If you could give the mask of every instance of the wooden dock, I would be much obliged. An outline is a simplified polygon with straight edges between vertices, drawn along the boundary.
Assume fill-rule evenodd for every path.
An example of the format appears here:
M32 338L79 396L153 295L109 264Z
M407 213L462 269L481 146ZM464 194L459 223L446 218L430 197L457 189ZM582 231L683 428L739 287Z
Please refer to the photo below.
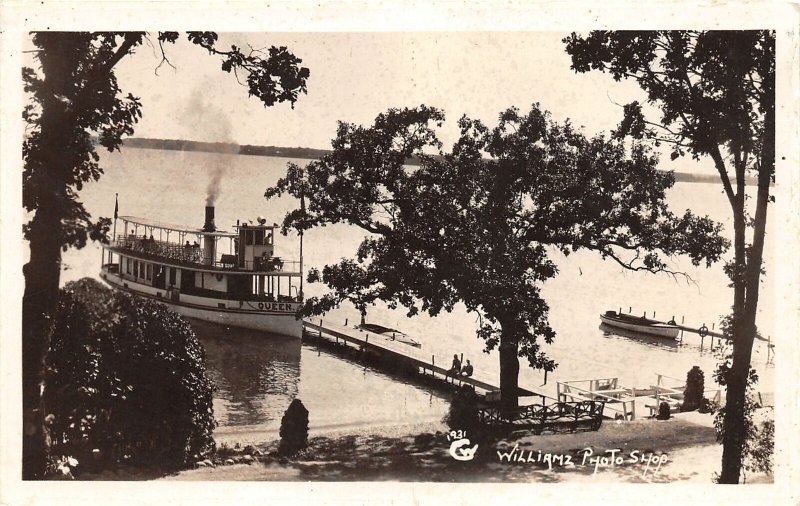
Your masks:
M306 335L314 336L336 342L340 341L354 346L362 350L373 353L383 358L392 360L412 367L416 367L419 374L432 376L456 386L469 385L480 391L487 399L499 398L500 389L488 375L476 369L471 376L454 376L448 368L444 367L450 363L450 359L441 357L437 366L435 356L427 353L423 350L412 346L388 339L382 335L374 334L358 329L321 320L316 323L304 319L303 324ZM549 396L520 387L518 393L520 397L538 396L543 400L556 400Z

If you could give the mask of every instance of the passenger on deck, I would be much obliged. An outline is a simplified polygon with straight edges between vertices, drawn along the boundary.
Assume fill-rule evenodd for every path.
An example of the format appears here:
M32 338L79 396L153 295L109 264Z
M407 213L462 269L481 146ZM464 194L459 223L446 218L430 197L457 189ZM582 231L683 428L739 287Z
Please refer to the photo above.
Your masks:
M471 364L469 358L468 360L467 358L466 363L461 370L461 375L464 376L470 377L473 373L473 367Z

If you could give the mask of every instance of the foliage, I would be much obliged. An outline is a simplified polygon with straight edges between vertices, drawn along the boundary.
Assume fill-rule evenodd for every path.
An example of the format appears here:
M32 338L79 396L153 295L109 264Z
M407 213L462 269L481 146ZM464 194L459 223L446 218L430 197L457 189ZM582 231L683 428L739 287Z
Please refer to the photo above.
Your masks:
M575 71L602 70L617 79L634 79L647 94L647 103L662 111L659 121L648 121L641 103L626 104L616 136L651 140L656 146L664 144L672 148L672 160L688 154L697 159L708 155L713 161L732 211L734 228L734 257L724 268L734 288L732 322L733 347L730 366L726 371L726 434L723 441L721 482L738 483L746 434L745 408L753 342L757 332L755 324L760 286L768 204L775 201L770 189L775 173L775 33L767 30L730 31L671 31L625 32L594 31L586 37L573 34L564 40ZM753 216L745 189L745 177L755 173L758 185ZM747 227L752 227L752 243L747 242Z
M671 415L671 410L670 405L666 402L661 402L659 405L658 413L655 417L659 420L666 420L670 419Z
M281 438L278 450L279 454L286 456L290 456L295 454L307 446L308 438L308 411L303 404L300 399L294 399L290 404L281 420L281 424L279 433Z
M464 430L470 439L474 440L478 440L478 436L481 431L481 427L478 415L478 396L472 387L468 385L462 385L456 392L451 401L449 409L444 421L452 430Z
M762 472L772 474L773 470L774 440L774 420L765 420L758 429L751 440L752 442L748 447L747 455L744 462L744 468L750 472Z
M541 284L558 272L547 251L556 250L566 255L581 249L590 249L628 269L677 274L668 269L665 256L688 254L694 264L715 262L727 246L718 224L690 213L676 215L668 210L663 197L674 181L672 174L657 171L655 154L638 142L628 148L621 142L598 135L589 139L569 123L557 124L536 104L525 114L513 107L501 113L497 127L489 128L479 121L463 117L458 122L462 134L449 152L443 153L434 129L446 119L440 110L423 105L413 109L392 109L379 115L369 128L340 122L332 153L301 167L290 163L286 177L265 192L267 198L287 193L308 201L308 206L286 214L283 231L343 222L355 225L369 233L351 259L323 267L321 279L332 290L322 297L308 300L302 312L319 315L349 299L360 309L378 300L408 308L409 317L423 311L433 316L461 302L481 319L476 335L485 341L487 353L499 345L501 360L501 398L516 406L517 356L526 358L530 366L552 372L556 365L540 348L540 339L550 344L556 335L547 320L548 306L540 294ZM418 168L404 165L413 156L420 158ZM311 282L320 279L320 272L312 271ZM439 157L428 154L439 149Z
M697 366L693 366L691 370L687 374L686 387L685 389L683 403L681 407L681 412L693 411L698 409L703 405L705 388L703 371Z
M54 458L59 455L75 457L84 467L92 463L108 464L124 460L139 464L182 465L214 450L212 432L215 425L212 407L212 384L206 373L204 350L188 323L163 305L112 292L93 280L85 278L79 281L68 283L62 291L47 360L45 397Z

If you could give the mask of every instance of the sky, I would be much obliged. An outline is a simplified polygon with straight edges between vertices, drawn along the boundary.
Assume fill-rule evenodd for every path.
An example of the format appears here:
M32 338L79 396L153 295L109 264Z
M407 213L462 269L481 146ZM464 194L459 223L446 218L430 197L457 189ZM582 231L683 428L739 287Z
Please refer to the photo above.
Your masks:
M184 40L165 48L173 68L163 64L155 75L160 59L159 48L146 44L118 65L117 75L122 90L142 99L144 116L136 127L136 137L170 138L329 149L338 121L369 125L378 114L392 107L412 107L424 104L444 110L447 120L439 135L447 148L454 142L458 133L456 121L464 114L494 126L500 112L513 105L526 112L536 101L558 121L569 119L589 135L612 130L622 117L622 104L646 98L635 81L616 82L609 76L599 72L576 74L571 68L562 40L569 32L349 32L275 33L220 33L219 47L265 48L271 46L287 46L310 70L307 95L301 95L294 108L286 103L266 108L229 74L220 70L220 59ZM710 172L713 167L684 160L679 170Z

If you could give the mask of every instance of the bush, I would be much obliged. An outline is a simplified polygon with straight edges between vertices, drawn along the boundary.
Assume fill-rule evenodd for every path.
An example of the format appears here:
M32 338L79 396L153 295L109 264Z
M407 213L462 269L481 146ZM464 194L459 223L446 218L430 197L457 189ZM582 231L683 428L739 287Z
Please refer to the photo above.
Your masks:
M774 437L774 420L767 420L762 422L760 428L756 428L752 439L748 445L749 451L745 457L744 466L745 470L752 472L763 472L771 475L773 471Z
M670 407L667 402L661 402L659 405L659 409L656 418L659 420L666 420L670 419L671 415Z
M704 406L704 374L698 366L694 366L687 374L686 386L684 393L684 401L681 408L681 412L692 411L696 410Z
M478 413L478 396L472 387L463 384L456 392L452 399L448 413L445 417L444 421L452 430L463 430L467 432L469 438L474 438L478 436L481 428Z
M286 456L290 456L295 454L307 446L308 438L308 411L299 399L294 399L290 404L281 420L280 433L281 439L278 450L279 454Z
M136 464L158 464L165 467L184 465L215 450L212 432L215 425L212 406L212 383L206 374L205 352L187 321L161 304L114 292L90 278L67 284L62 290L47 359L45 402L47 408L53 458L72 456L78 459L80 469L126 460Z

